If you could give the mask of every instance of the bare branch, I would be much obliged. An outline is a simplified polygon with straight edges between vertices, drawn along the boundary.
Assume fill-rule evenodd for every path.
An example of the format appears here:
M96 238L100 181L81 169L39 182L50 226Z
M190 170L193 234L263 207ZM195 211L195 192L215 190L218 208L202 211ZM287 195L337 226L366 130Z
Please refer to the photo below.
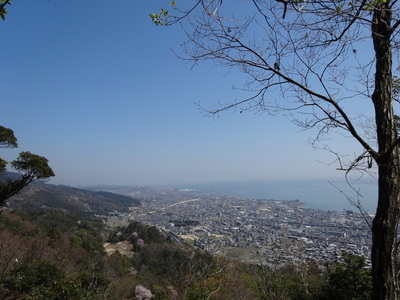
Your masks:
M351 205L358 209L370 229L372 229L372 220L371 216L370 216L362 205L360 200L358 198L356 202L352 197L349 196L335 185L332 182L328 181L329 185L330 184L342 194ZM361 196L360 192L355 190L353 186L348 182L349 186L354 190L356 191L357 195L357 197Z

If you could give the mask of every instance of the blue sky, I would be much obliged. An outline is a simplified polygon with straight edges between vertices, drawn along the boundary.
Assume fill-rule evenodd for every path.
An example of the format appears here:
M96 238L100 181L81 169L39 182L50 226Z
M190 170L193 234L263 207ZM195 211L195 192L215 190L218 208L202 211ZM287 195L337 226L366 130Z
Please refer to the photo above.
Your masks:
M241 93L232 89L233 85L240 86L244 79L240 73L205 64L194 67L177 58L171 49L179 52L184 36L180 27L156 27L147 16L165 6L166 1L134 1L130 0L106 1L18 0L10 8L6 21L0 22L2 63L0 77L1 97L0 124L13 129L21 147L14 150L2 149L1 154L8 160L15 159L19 151L29 151L47 157L56 174L52 182L79 186L97 184L149 185L261 180L306 180L342 178L343 174L318 161L329 163L333 158L327 152L314 150L307 141L315 132L304 132L281 116L273 117L251 113L228 112L215 119L202 116L194 102L200 102L205 106L241 98ZM339 139L332 141L338 150L351 154L360 149L351 140Z

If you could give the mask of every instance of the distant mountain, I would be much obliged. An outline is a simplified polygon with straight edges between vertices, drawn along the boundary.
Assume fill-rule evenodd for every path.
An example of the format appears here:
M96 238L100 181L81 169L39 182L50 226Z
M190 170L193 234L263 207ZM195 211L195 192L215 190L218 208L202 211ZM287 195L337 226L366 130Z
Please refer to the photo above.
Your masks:
M130 206L140 206L140 200L131 197L103 191L91 191L60 185L47 184L40 182L35 182L26 187L19 193L8 200L8 207L19 210L30 211L45 208L56 209L64 211L74 215L91 214L108 214L116 211L121 212L128 212Z
M19 178L22 176L18 173L14 172L2 171L4 172L0 172L0 182L3 182L9 180L14 180Z

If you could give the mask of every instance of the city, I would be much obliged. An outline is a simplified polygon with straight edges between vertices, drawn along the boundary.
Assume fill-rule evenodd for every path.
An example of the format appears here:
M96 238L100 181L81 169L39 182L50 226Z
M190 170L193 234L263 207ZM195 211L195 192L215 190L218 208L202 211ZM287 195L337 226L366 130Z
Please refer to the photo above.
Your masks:
M129 195L142 201L142 205L138 207L132 207L129 213L114 213L112 218L131 222L136 221L159 227L177 241L191 244L212 253L226 256L249 262L267 264L282 264L288 262L297 263L313 260L322 263L336 260L340 260L340 255L344 250L366 257L368 266L370 265L371 232L367 221L370 217L348 210L337 212L304 208L299 200L279 200L241 199L235 196L206 195L191 189L179 190L167 188L135 188L113 189L112 191Z

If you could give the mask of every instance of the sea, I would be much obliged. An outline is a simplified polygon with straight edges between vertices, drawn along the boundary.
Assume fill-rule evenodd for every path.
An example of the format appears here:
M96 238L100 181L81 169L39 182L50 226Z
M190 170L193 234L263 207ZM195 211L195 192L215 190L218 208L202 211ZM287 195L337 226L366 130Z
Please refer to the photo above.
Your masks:
M352 182L352 187L343 180L313 180L311 181L267 181L233 182L197 183L178 186L178 188L188 188L197 190L207 194L226 195L234 195L244 199L292 200L298 200L303 203L303 207L308 208L337 211L346 210L351 210L357 213L358 209L350 202L356 203L360 203L364 210L371 215L375 214L377 202L377 183L373 180L369 180Z

